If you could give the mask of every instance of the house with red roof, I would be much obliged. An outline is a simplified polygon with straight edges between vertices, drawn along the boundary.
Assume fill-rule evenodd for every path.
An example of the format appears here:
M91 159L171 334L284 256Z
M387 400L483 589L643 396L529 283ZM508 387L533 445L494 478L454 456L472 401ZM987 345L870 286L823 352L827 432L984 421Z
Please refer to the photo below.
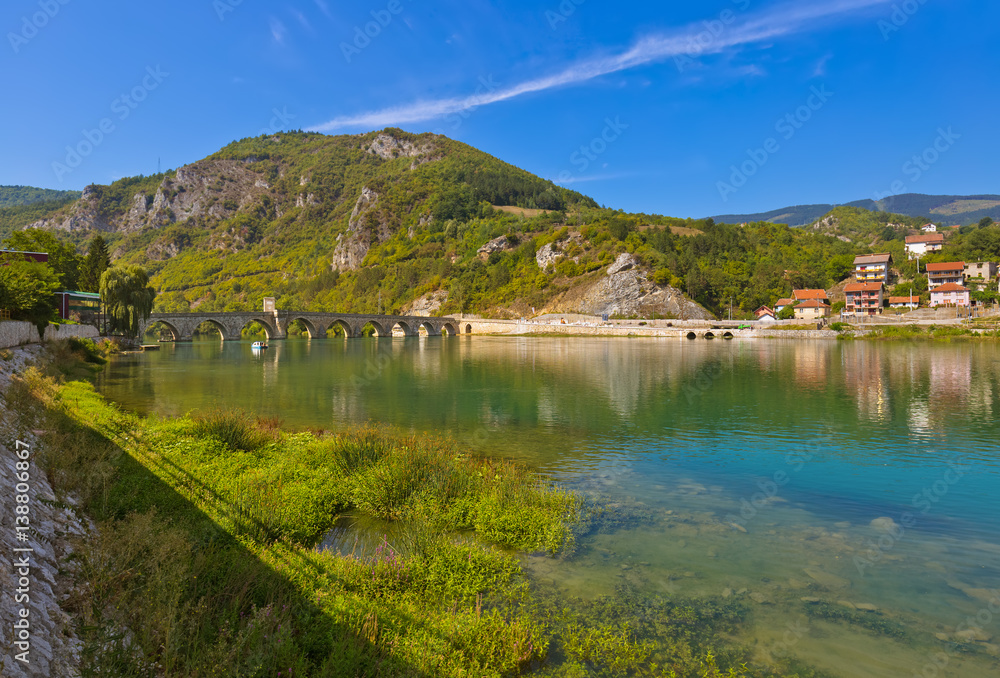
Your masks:
M766 305L757 309L755 313L757 320L761 322L775 322L777 315L775 311Z
M892 308L909 308L913 309L919 306L920 296L904 296L900 297L889 297L889 306Z
M909 259L922 257L928 253L942 251L944 243L944 233L927 233L920 235L908 236L905 240L905 249Z
M831 314L831 306L818 299L808 299L799 303L795 307L795 319L800 320L816 320L824 318L829 318Z
M793 296L795 301L800 302L812 300L816 300L825 302L829 302L829 296L825 289L803 289L801 290L793 290Z
M796 301L794 298L783 298L775 302L774 309L775 314L780 314L786 307L795 305Z
M880 281L876 283L856 283L848 284L845 288L846 302L845 313L855 315L876 315L882 312L884 287Z
M933 263L927 264L926 268L928 279L928 289L933 292L938 287L947 284L955 284L961 287L964 283L965 267L965 262L944 262L940 263Z
M937 286L931 293L931 307L944 306L962 306L969 307L971 301L969 289L959 284L950 282Z

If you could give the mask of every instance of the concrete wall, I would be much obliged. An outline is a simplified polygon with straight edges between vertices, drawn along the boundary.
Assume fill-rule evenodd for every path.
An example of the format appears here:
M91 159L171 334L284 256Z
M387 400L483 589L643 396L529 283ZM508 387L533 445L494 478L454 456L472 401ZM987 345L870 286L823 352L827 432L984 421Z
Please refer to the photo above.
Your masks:
M27 344L41 342L37 329L32 323L20 321L5 321L0 323L0 348L7 348Z
M54 341L71 337L97 339L99 335L98 329L90 325L49 325L46 329L44 337L44 341Z

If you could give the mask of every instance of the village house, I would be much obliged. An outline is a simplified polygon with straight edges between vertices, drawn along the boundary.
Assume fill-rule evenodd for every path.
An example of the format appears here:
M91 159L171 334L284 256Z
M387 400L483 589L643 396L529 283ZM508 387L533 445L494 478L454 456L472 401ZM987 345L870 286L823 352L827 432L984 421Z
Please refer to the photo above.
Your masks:
M775 314L780 314L785 308L789 306L793 306L796 302L794 298L784 298L777 301L774 306L774 310Z
M928 289L933 292L938 287L947 284L955 284L959 286L963 285L965 278L965 262L944 262L927 264L926 268L928 279Z
M915 309L919 306L920 296L904 296L900 297L889 297L889 306L894 309L903 308Z
M892 260L891 254L885 253L880 254L864 255L856 257L854 262L855 270L855 280L859 283L887 283L889 270Z
M909 259L918 258L922 257L928 253L942 251L944 243L944 235L941 233L930 233L922 235L907 236L905 240L905 249Z
M937 232L937 225L928 223L924 225L921 230L925 233L933 233Z
M776 322L776 312L768 306L762 306L755 311L755 314L758 321L771 323Z
M795 319L800 320L817 320L830 317L831 313L831 306L817 299L810 299L799 303L795 308Z
M998 265L994 262L977 262L975 263L966 263L964 271L964 280L965 284L972 283L984 284L989 283L997 276L998 270Z
M883 305L883 293L884 287L882 283L854 283L846 286L845 290L846 298L845 313L853 315L876 315L881 313Z
M963 306L968 307L970 304L970 291L965 287L956 283L948 283L937 286L931 293L931 307L944 306Z
M793 290L794 301L800 303L806 301L815 300L829 303L829 296L825 289L802 289L800 290Z

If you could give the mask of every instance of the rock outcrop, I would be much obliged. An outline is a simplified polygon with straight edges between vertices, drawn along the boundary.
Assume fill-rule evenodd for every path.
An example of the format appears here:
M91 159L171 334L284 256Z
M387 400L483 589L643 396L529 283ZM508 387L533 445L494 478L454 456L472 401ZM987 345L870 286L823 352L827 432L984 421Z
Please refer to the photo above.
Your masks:
M383 242L391 236L385 216L377 210L379 195L365 186L355 205L350 218L347 232L338 236L336 247L333 254L332 269L342 271L355 270L360 267L373 242Z
M536 262L541 270L545 271L549 264L553 264L557 263L560 257L567 256L565 252L575 245L582 247L584 244L584 239L582 235L578 233L571 233L567 239L559 242L549 243L539 248L536 254ZM579 260L579 256L569 257L575 262Z
M501 236L488 242L480 248L477 252L478 257L484 261L488 260L489 256L494 253L509 251L515 249L520 243L519 239L515 236Z
M713 315L704 308L686 297L682 292L668 285L657 285L647 278L641 267L641 262L632 254L622 253L599 280L590 285L571 290L557 299L555 303L546 308L546 312L580 313L590 315L605 315L632 316L648 318L657 316L687 320L713 320Z
M416 158L428 154L432 148L429 144L419 146L405 139L400 139L385 133L377 135L366 151L387 160L402 157Z
M138 192L130 199L128 212L113 221L106 219L100 211L101 195L99 187L88 186L79 200L61 216L32 223L28 228L43 228L69 231L88 230L129 233L148 228L157 228L194 217L214 217L222 219L233 216L238 209L255 203L271 191L270 185L245 162L230 160L204 160L178 169L174 175L165 177L152 196Z
M427 317L432 316L437 313L448 298L448 292L444 290L439 290L424 295L415 300L403 308L401 312L404 315L423 317Z

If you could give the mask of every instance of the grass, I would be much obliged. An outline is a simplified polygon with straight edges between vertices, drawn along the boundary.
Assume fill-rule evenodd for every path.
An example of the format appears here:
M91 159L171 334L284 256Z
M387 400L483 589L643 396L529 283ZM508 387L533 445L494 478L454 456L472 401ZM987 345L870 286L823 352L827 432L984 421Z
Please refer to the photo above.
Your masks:
M1000 338L1000 331L985 331L975 332L968 328L954 325L942 326L931 325L927 326L913 325L904 325L880 327L873 328L869 333L855 338L882 341L933 341L948 342L952 341L993 340ZM854 339L849 335L840 334L840 339Z
M556 592L537 586L523 574L516 552L529 551L569 557L579 530L611 527L614 517L515 464L466 456L446 441L400 435L370 425L332 434L285 433L273 422L230 410L173 419L141 418L106 402L88 382L68 380L85 368L86 351L63 343L55 347L46 366L28 369L4 394L16 431L43 429L37 462L46 469L61 502L71 493L98 529L74 546L75 590L66 603L83 641L83 676L261 677L288 676L652 676L740 678L774 675L780 667L746 668L753 653L730 640L749 619L744 603L715 599L686 601L642 596L634 590L569 607ZM344 556L315 548L344 510L405 524L406 549L384 543L372 557Z

